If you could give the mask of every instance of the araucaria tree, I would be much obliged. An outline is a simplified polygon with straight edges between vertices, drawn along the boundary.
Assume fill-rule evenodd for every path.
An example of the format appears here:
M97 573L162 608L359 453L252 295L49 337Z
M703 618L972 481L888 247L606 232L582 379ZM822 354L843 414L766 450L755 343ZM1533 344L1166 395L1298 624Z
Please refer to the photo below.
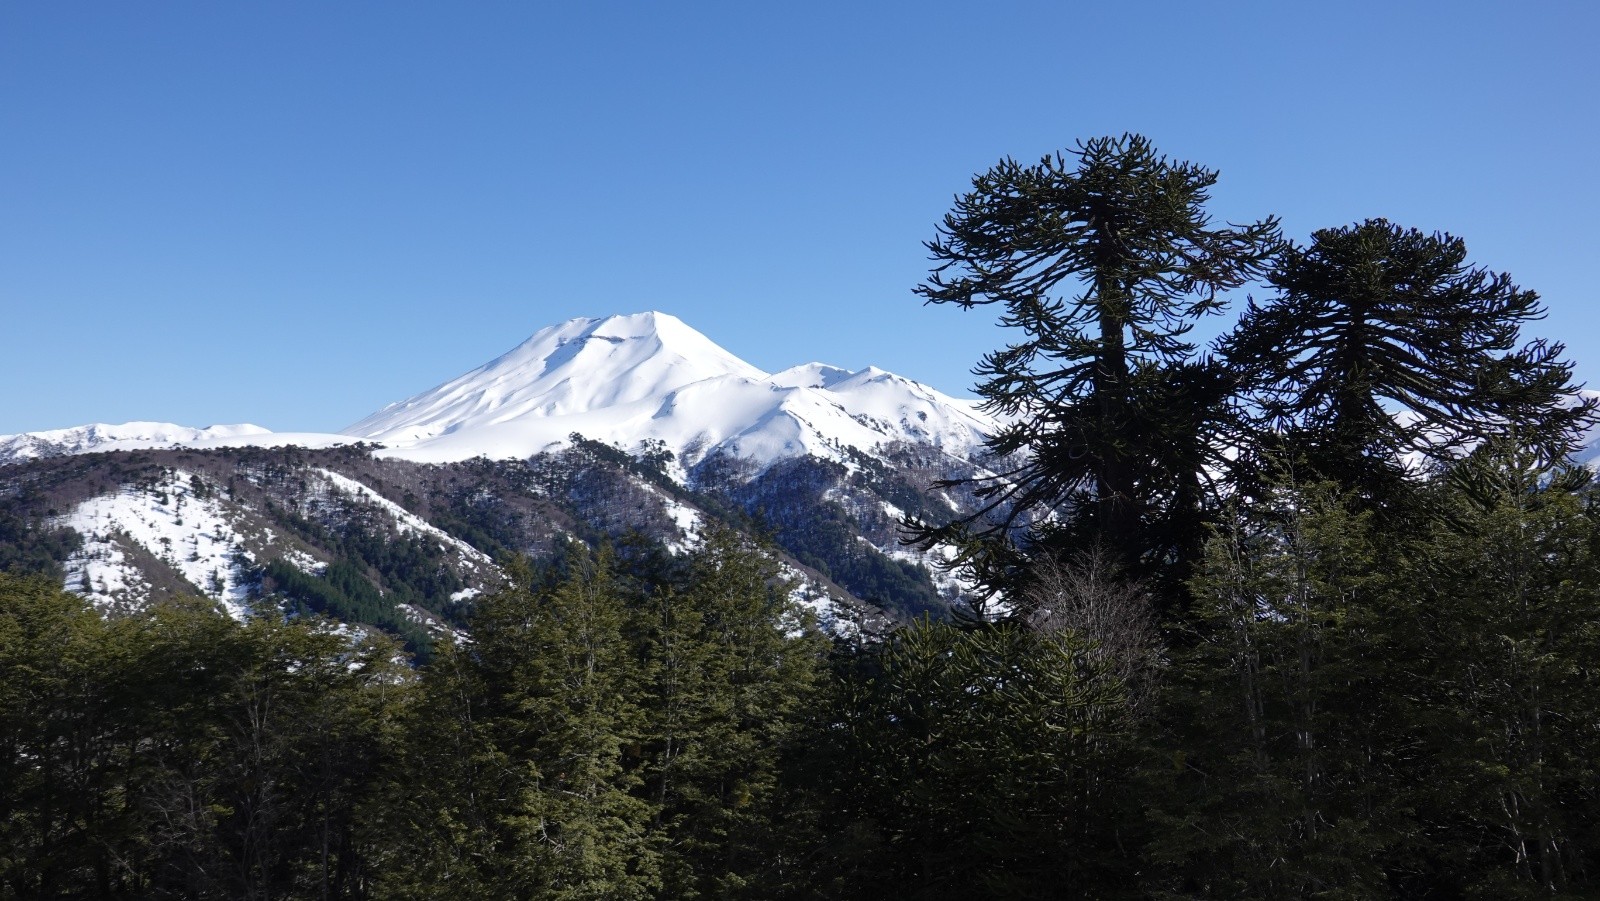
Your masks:
M1224 346L1224 359L1248 380L1263 422L1258 444L1303 463L1375 501L1391 493L1403 474L1402 455L1418 454L1445 462L1489 438L1509 438L1552 464L1572 452L1593 416L1593 403L1580 403L1560 344L1537 340L1521 344L1520 326L1544 316L1537 294L1514 285L1509 276L1468 265L1464 241L1447 234L1427 234L1373 218L1357 225L1315 231L1309 246L1288 249L1270 279L1278 295L1262 305L1253 302Z
M1125 555L1125 562L1161 565L1196 554L1202 534L1197 517L1204 473L1218 458L1232 383L1221 370L1195 357L1195 347L1183 338L1198 319L1223 307L1224 294L1264 274L1280 243L1278 221L1271 217L1247 226L1214 225L1205 207L1218 172L1160 155L1142 135L1093 139L1027 167L1008 158L974 180L927 246L937 266L916 292L930 303L1003 306L1000 324L1020 331L1022 340L986 356L975 370L988 409L1011 422L989 442L994 453L1015 463L977 489L989 505L977 514L941 529L922 529L927 544L976 536L965 559L992 588L1008 579L1003 538L1021 523L1033 521L1032 542L1092 535ZM1043 527L1045 512L1064 516Z

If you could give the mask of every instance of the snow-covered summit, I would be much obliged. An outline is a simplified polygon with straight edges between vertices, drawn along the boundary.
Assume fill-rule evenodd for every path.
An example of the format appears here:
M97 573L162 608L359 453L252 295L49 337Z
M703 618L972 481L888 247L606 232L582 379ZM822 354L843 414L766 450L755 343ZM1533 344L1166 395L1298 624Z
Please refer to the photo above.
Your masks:
M746 460L762 469L781 458L805 455L848 461L853 450L870 454L890 445L922 443L961 459L973 459L997 424L966 402L872 366L859 371L814 362L769 374L741 359L675 317L658 311L573 320L540 330L499 358L431 389L377 411L338 434L274 433L250 424L193 429L161 422L90 426L0 437L0 463L58 454L173 446L290 445L321 447L364 441L384 445L383 455L442 464L477 457L522 458L560 447L575 433L632 450L669 448L686 469L717 453Z
M729 375L758 381L766 374L731 354L670 314L650 312L598 319L580 318L541 330L504 355L447 383L381 410L344 430L350 436L397 445L415 444L445 434L493 426L525 417L557 418L658 400L676 389L710 378Z
M842 460L846 446L868 453L889 443L930 443L956 456L971 457L995 423L967 403L874 367L858 372L815 362L770 375L728 352L675 317L657 311L602 319L576 319L542 330L504 356L429 391L385 408L345 430L346 436L386 445L386 454L425 462L446 462L480 455L499 458L528 456L563 444L572 433L634 449L657 443L675 452L686 466L721 452L765 466L780 458L804 454Z

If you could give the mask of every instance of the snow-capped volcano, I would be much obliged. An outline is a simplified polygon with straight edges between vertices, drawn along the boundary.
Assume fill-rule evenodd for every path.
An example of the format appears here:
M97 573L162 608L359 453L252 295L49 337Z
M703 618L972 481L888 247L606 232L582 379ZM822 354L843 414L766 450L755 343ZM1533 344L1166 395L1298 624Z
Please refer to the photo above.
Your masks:
M814 362L770 375L731 354L675 317L657 311L598 319L576 319L542 330L502 357L429 391L381 410L345 430L347 436L385 445L385 455L426 462L447 462L481 455L494 458L525 457L561 445L574 433L630 449L664 445L689 466L718 451L765 466L778 458L803 454L838 459L846 446L867 452L891 443L931 444L965 460L996 425L969 404L876 368L855 372Z
M717 453L753 462L758 470L781 458L807 455L844 461L850 449L869 454L891 444L930 445L958 459L972 460L997 424L967 402L871 366L859 372L813 362L772 374L747 363L670 314L649 313L574 319L542 330L497 359L437 387L377 411L336 435L269 432L253 425L195 429L164 423L132 423L0 436L0 463L53 455L139 448L298 445L318 448L363 441L384 445L380 455L432 464L477 458L525 458L563 445L573 433L635 451L668 448L686 469Z
M669 393L693 383L723 375L758 380L766 374L729 353L672 316L655 312L595 319L576 319L541 330L506 354L449 382L383 409L344 430L347 435L398 446L411 445L451 433L486 428L525 418L560 418L643 403L654 404Z
M965 494L928 489L935 479L983 473L984 440L998 425L967 402L872 366L858 371L813 362L770 374L749 364L669 314L644 313L570 321L544 329L486 365L372 414L339 434L275 433L251 425L193 429L162 423L97 426L1 438L0 515L22 516L44 534L71 528L79 543L60 563L67 588L91 596L108 609L132 608L170 596L210 593L236 614L282 580L284 565L313 580L332 562L350 560L377 592L412 598L408 622L448 616L459 596L491 588L497 576L478 552L510 548L536 557L576 534L648 534L670 550L690 547L703 523L735 508L765 524L811 592L873 615L916 616L956 602L964 589L952 576L932 572L943 552L902 548L898 522L907 515L935 518L968 509ZM88 451L142 451L77 465L45 458ZM638 468L593 446L595 441L649 458ZM367 558L365 549L394 546L400 550ZM226 447L257 449L216 455L206 450Z

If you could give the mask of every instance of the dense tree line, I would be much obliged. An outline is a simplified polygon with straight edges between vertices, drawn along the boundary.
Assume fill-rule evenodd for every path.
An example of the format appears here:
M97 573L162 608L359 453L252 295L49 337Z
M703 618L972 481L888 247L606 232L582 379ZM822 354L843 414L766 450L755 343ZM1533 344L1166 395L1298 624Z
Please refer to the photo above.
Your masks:
M910 523L925 544L946 543L989 599L985 615L918 621L880 640L819 634L762 551L734 532L714 532L684 558L635 541L595 550L575 542L544 570L508 558L506 586L477 603L463 639L416 666L388 639L336 629L310 616L230 621L199 600L106 620L53 582L0 573L0 898L920 899L1021 898L1582 898L1600 892L1600 503L1569 455L1595 411L1576 395L1560 347L1520 336L1541 307L1505 275L1468 265L1461 240L1375 219L1285 242L1273 221L1215 227L1203 209L1217 173L1160 156L1142 137L1093 140L1032 167L1008 161L975 179L929 246L940 267L922 290L930 302L999 306L1023 338L983 361L981 393L1012 423L991 445L1005 469L975 486L991 506L953 524ZM1184 339L1193 323L1252 281L1269 289L1207 353ZM318 581L281 572L283 588L311 611L373 602L337 571ZM405 556L362 547L367 565L403 576Z
M801 883L803 848L788 842L786 803L795 790L783 764L825 691L828 643L791 599L771 557L730 532L719 532L683 561L634 544L596 554L577 544L546 572L509 560L507 587L478 603L468 642L443 645L428 666L413 668L393 640L308 617L231 620L200 599L108 620L45 578L0 576L0 898L254 898L761 897ZM279 586L309 595L333 591L341 581L334 576Z
M205 602L163 604L141 615L105 620L78 598L36 578L0 575L0 847L0 894L7 898L168 897L200 898L347 897L365 878L357 809L373 789L372 775L384 749L408 674L387 641L352 641L344 635L264 617L239 625Z
M479 604L470 642L444 645L429 665L413 669L388 639L349 637L309 619L233 621L198 601L108 620L48 582L6 575L0 585L0 897L347 898L986 898L1583 897L1595 888L1600 829L1600 517L1573 475L1512 446L1490 444L1418 488L1428 525L1397 534L1363 500L1329 481L1282 482L1255 504L1230 506L1197 567L1190 611L1164 633L1152 626L1150 592L1105 558L1079 557L1040 577L1028 615L983 624L923 621L879 642L824 641L780 590L769 559L727 534L675 563L627 548L595 554L577 547L549 573L512 566L510 586Z

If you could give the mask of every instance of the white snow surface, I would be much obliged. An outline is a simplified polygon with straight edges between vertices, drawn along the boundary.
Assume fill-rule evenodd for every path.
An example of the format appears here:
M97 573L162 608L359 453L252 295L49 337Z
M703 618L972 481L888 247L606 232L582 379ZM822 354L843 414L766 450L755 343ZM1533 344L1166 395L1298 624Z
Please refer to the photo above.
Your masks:
M383 455L433 464L474 458L525 458L566 444L573 433L638 452L662 445L676 454L679 472L718 452L749 460L761 469L782 458L807 454L847 462L846 447L869 453L896 443L932 444L959 458L972 459L998 424L968 402L874 367L856 371L814 362L769 374L743 361L670 314L649 313L574 319L542 330L497 359L437 387L382 409L337 434L275 433L251 424L195 429L168 423L102 424L0 437L0 464L55 454L181 446L197 448L294 445L317 448L367 441L384 445Z
M702 541L703 518L699 511L682 503L671 497L661 496L664 509L683 537L681 541L675 538L666 543L669 550L677 554L687 553L700 545ZM660 494L652 487L651 492Z
M234 563L235 552L242 552L241 539L222 504L214 497L198 498L192 493L190 473L174 471L166 481L147 490L129 488L87 500L57 522L82 534L85 543L67 559L64 587L100 601L136 605L147 599L150 588L125 553L133 546L140 546L176 570L188 583L220 601L233 617L244 619L248 592Z
M251 424L218 425L196 428L171 423L136 421L119 424L98 423L81 426L0 436L0 464L46 457L97 452L173 448L271 447L292 446L323 448L355 443L356 439L340 434L290 432L276 432Z
M868 451L897 442L931 443L965 459L974 454L997 424L964 402L874 367L857 372L813 362L770 375L734 356L675 317L657 311L598 319L576 319L543 330L495 361L426 392L385 408L344 430L347 436L387 446L384 454L424 462L446 462L480 456L503 458L524 457L563 445L572 433L637 451L659 441L690 466L719 451L750 460L763 467L779 459L804 454L844 460L843 446Z

